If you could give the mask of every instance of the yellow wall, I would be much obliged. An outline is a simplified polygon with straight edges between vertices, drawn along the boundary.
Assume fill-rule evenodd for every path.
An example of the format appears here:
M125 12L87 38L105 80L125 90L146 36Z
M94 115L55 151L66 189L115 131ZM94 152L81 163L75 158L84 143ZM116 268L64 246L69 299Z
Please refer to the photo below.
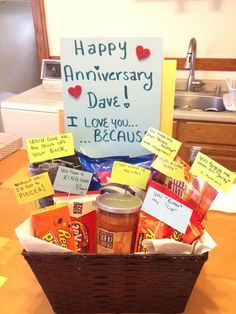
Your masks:
M196 37L197 41L197 57L202 58L236 58L236 0L44 0L50 51L50 55L60 55L60 37L74 37L99 36L103 37L122 36L159 36L164 38L164 57L185 57L189 41L191 37ZM200 72L195 76L207 79L224 79L228 76L228 72ZM176 78L185 78L187 75L186 71L179 71Z

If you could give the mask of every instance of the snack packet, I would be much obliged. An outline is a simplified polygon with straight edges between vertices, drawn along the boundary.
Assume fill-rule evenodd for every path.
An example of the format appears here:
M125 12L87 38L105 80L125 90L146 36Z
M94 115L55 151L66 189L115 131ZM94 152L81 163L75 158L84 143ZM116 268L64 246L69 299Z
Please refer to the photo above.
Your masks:
M32 176L33 176L46 172L48 172L49 177L53 186L55 179L59 166L62 166L70 168L81 169L81 166L78 159L78 153L79 152L75 151L75 154L72 156L61 157L60 159L48 160L42 162L38 162L29 164L29 171ZM38 200L38 201L40 208L42 208L50 206L54 204L52 195L45 197Z
M152 163L154 155L150 154L135 157L123 156L113 156L96 158L92 158L86 155L79 153L78 157L84 171L92 172L93 176L89 187L89 191L93 191L98 190L104 185L109 182L109 177L110 179L113 163L115 161L119 161L128 163L139 166L144 168L149 169Z
M177 180L179 179L174 179L170 177L169 177L164 174L160 172L157 172L155 177L154 180L155 181L165 186L170 190L180 197L183 195L185 187L185 182L186 181L188 181L190 176L189 169L190 171L190 166L183 160L177 155L174 160L179 163L183 165L184 169L184 172L185 181Z
M196 210L201 214L201 221L205 217L213 201L218 193L216 189L211 186L206 182L198 177L194 176L190 173L190 165L188 164L177 155L174 160L176 161L184 166L184 172L185 182L171 178L159 172L156 176L154 181L155 181L163 185L187 202ZM193 147L190 160L191 164L200 148L200 147Z
M71 225L69 210L67 204L61 204L59 205L55 205L43 208L39 210L35 210L32 215L32 223L34 231L36 237L48 242L58 245L62 247L76 252L76 248L74 236L73 231Z
M209 184L200 178L191 174L189 170L189 172L188 176L186 179L184 192L182 196L182 198L192 205L201 215L203 220L206 215L213 201L219 192L213 187ZM201 147L199 146L193 146L190 150L189 156L190 155L188 163L190 164L189 169L190 171L190 167L193 163L199 151L201 151Z
M187 183L186 181L185 184L185 189L182 198L190 204L201 214L202 220L206 215L213 201L219 192L209 184L203 180L197 177L192 175Z

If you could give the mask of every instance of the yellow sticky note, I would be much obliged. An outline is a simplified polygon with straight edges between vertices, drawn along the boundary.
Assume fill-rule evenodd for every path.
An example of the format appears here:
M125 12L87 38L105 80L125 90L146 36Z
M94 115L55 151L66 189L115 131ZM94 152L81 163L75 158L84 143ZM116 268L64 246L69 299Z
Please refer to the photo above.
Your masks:
M113 165L110 182L133 186L138 188L145 189L150 176L151 171L144 168L127 163L123 162L115 161Z
M1 276L0 274L0 289L2 287L7 280L7 277Z
M163 62L162 77L162 82L161 103L161 113L160 130L166 134L170 136L172 136L173 123L174 105L175 88L176 82L176 67L177 63L176 60L164 60Z
M43 173L35 176L22 178L22 179L17 182L14 182L13 185L14 192L15 192L18 204L23 204L29 202L54 194L53 186L52 185L49 176L47 172Z
M0 249L1 249L11 240L9 238L1 237L0 238Z
M60 134L52 136L43 137L37 138L31 138L26 140L28 156L31 163L43 161L62 157L74 155L74 151L73 134L71 133L63 133L65 134Z
M151 127L150 127L145 135L142 140L141 145L142 146L156 155L165 157L172 160L174 159L182 143L164 133Z
M177 180L183 181L185 180L184 175L184 165L177 162L173 160L171 160L161 156L158 156L154 161L151 166L155 169L159 171L167 176Z
M190 169L190 171L192 174L197 176L201 178L217 189L223 192L227 192L232 185L236 177L236 174L232 172L218 163L213 160L209 157L200 152L199 151Z

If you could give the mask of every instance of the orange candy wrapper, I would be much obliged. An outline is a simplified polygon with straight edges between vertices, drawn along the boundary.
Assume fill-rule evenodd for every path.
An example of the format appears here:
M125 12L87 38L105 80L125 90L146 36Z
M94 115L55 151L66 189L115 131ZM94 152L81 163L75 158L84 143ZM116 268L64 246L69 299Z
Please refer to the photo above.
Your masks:
M136 239L135 248L135 252L143 252L145 251L142 244L142 241L146 239L158 239L165 238L169 237L173 229L171 227L152 216L142 211L141 210L140 214L137 232Z
M69 211L67 204L61 204L59 205L55 205L43 208L39 210L35 210L32 216L32 222L35 234L36 237L43 240L70 250L76 252L76 248L74 236L73 231L71 227L71 223Z

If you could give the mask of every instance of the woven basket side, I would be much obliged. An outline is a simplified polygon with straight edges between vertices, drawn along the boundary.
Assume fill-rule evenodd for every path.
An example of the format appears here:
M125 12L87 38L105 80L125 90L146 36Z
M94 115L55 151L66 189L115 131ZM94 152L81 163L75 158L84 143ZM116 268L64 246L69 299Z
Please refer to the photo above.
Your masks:
M32 254L24 252L23 255L29 264L42 287L56 313L115 313L119 312L132 313L179 313L183 312L198 275L203 265L207 258L207 255L197 256L178 256L156 255L147 255L143 257L139 255L104 255L48 254Z

